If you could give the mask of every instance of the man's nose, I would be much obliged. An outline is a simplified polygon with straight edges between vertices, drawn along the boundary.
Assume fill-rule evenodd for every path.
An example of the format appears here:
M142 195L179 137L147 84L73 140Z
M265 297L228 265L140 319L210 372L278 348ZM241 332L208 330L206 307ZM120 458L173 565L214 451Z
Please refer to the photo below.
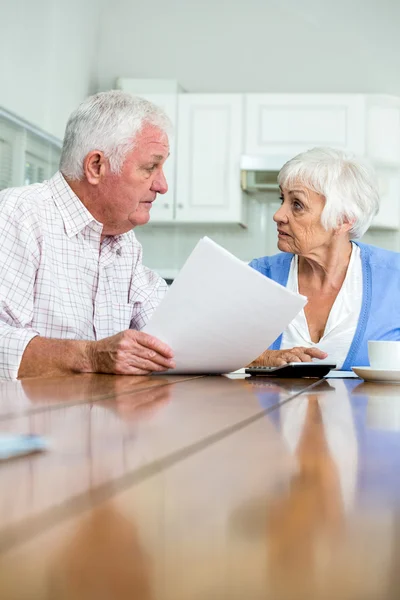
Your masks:
M162 172L158 173L152 184L152 190L158 192L156 193L165 194L168 190L168 185L163 171L160 171Z

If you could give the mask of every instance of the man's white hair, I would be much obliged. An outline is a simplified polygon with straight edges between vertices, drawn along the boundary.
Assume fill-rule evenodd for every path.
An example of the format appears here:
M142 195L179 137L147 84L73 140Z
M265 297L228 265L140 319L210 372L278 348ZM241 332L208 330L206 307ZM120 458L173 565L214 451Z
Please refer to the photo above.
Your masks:
M112 173L117 173L121 171L126 155L134 148L135 138L145 124L153 125L162 131L168 134L172 128L171 121L162 109L150 102L142 98L133 96L123 91L113 90L91 96L81 103L71 115L67 123L60 161L60 171L68 178L72 180L81 180L83 176L83 162L88 153L94 150L102 151L109 162Z
M325 197L325 205L321 217L321 223L326 230L334 229L345 222L353 223L350 233L351 238L360 238L365 233L379 209L380 202L375 173L372 167L365 161L345 152L330 148L317 147L297 155L283 166L278 176L278 182L281 188L290 188L296 184L301 185Z

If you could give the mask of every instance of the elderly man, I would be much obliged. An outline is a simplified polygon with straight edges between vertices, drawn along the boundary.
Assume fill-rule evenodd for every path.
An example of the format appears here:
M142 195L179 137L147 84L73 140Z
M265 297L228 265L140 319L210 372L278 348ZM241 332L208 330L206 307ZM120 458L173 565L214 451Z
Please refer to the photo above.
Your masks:
M155 338L140 331L166 292L165 281L142 265L142 249L131 229L148 222L152 204L158 195L168 191L163 168L169 153L168 135L169 121L163 111L147 101L118 91L97 94L85 100L71 116L67 124L59 171L49 181L25 187L4 190L0 195L0 235L2 242L0 261L0 378L9 378L88 372L127 374L144 374L174 367L173 354L170 348Z

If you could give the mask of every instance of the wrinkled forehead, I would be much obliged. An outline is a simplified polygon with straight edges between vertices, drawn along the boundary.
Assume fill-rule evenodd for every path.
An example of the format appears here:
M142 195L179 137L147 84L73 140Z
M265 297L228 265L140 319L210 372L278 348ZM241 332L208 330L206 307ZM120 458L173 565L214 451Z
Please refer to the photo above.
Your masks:
M153 126L145 126L138 134L135 138L134 142L134 146L130 154L131 159L136 159L149 161L151 160L159 162L165 160L169 155L170 150L168 136L165 132Z
M294 181L289 180L279 186L281 193L292 195L300 195L308 198L312 198L316 195L324 197L323 193L319 191L311 184L298 179L292 180Z
M314 165L306 164L299 162L290 161L283 166L278 175L278 183L281 189L289 191L300 188L304 188L312 192L323 195L326 185L325 177L321 173L321 172L314 168Z
M167 133L161 129L151 124L145 123L141 129L136 136L135 141L136 145L142 144L140 145L159 144L169 147L169 141Z
M320 205L324 206L326 201L326 196L318 191L312 188L309 184L305 185L297 179L292 182L286 187L280 186L280 189L282 197L292 199L299 199L305 202L310 205L313 204Z

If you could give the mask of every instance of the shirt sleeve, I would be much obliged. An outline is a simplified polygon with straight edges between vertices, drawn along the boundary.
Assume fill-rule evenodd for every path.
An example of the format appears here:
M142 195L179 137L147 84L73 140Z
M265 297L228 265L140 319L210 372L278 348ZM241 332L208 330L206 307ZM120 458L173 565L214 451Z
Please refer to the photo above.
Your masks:
M27 345L39 332L31 327L34 305L34 287L37 269L40 258L40 249L32 219L17 209L11 211L9 206L4 207L4 195L0 207L0 237L2 241L0 255L0 379L16 379L23 354Z
M166 282L157 274L142 264L142 246L136 241L137 247L136 249L138 257L135 264L132 280L130 298L134 305L133 313L130 329L142 330L148 322L153 313L164 297L168 289Z

